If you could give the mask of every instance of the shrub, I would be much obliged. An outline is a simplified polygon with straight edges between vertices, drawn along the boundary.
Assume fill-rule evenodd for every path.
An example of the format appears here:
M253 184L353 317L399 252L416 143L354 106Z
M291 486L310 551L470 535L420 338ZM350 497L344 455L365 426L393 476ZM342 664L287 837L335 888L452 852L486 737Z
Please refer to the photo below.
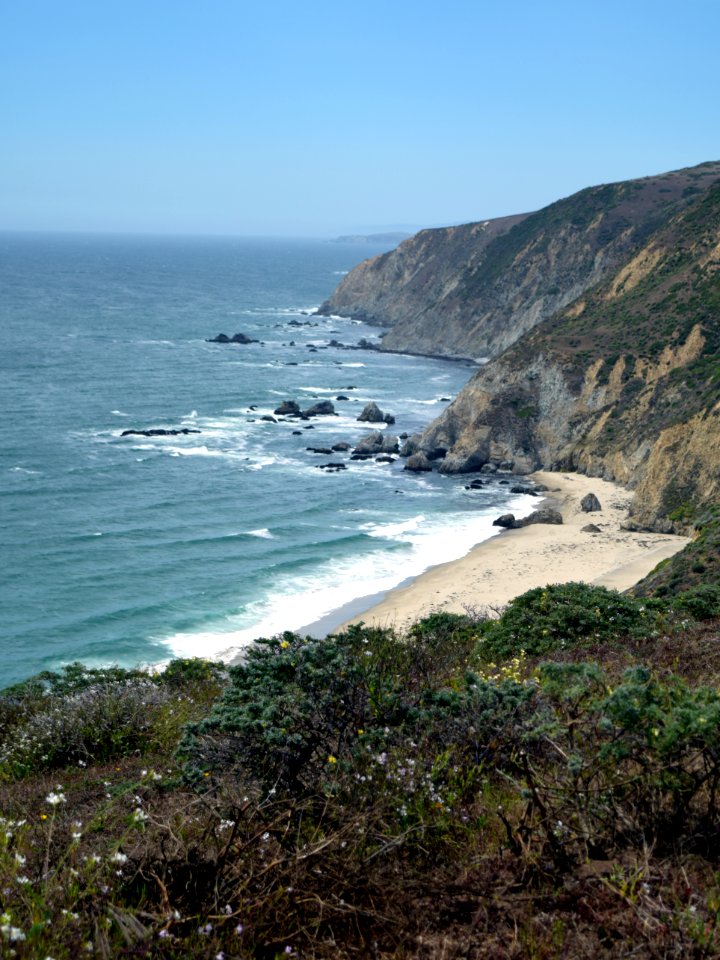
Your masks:
M612 689L598 668L589 664L546 664L540 668L540 689L547 713L538 716L554 752L535 765L526 758L522 782L530 798L536 826L544 833L551 852L568 857L607 857L626 846L660 845L666 850L694 844L705 850L709 842L717 843L717 787L720 782L720 694L709 688L691 689L675 676L659 683L644 666L626 670L621 683Z
M220 690L225 672L223 665L197 660L179 660L171 663L166 671L152 675L142 671L116 668L91 669L77 663L66 666L59 672L45 672L3 691L0 697L0 777L18 778L43 769L105 761L117 757L175 746L185 723L207 709Z
M676 610L689 613L695 620L706 620L720 617L720 585L713 583L706 583L692 587L675 597L672 605Z
M658 621L658 602L640 601L606 588L579 583L568 583L532 589L511 601L498 620L485 622L480 628L481 638L476 651L483 658L508 658L523 650L529 655L542 655L554 650L599 641L615 640L630 636L641 637L651 633Z
M478 763L501 732L519 726L518 716L533 696L533 689L519 683L493 684L465 671L466 655L475 641L467 619L441 617L418 623L406 639L391 631L358 627L320 641L289 634L259 641L249 652L244 663L231 671L231 684L207 718L189 726L180 748L190 776L198 777L210 769L233 767L267 786L299 792L323 787L330 767L356 764L368 752L382 753L397 746L422 740L431 761L449 747L455 755Z

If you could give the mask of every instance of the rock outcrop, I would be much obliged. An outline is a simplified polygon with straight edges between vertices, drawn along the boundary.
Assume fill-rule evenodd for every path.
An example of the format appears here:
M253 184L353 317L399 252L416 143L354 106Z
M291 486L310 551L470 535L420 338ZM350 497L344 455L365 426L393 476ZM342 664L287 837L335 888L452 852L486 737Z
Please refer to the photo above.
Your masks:
M638 272L634 266L626 277L622 271L643 248L651 234L694 202L720 174L720 164L715 163L642 179L588 188L537 212L441 229L424 230L403 242L397 249L366 261L348 273L319 313L348 315L390 328L380 348L411 353L474 358L496 356L531 330L565 308L593 286L613 276L620 287Z
M478 471L487 463L511 462L514 473L525 473L538 468L576 470L637 488L630 516L635 528L682 532L688 529L690 510L720 498L720 163L696 168L685 207L646 236L645 243L614 272L478 371L445 412L425 431L417 445L423 450L448 448L439 470L449 473ZM715 176L714 185L706 186L709 173Z

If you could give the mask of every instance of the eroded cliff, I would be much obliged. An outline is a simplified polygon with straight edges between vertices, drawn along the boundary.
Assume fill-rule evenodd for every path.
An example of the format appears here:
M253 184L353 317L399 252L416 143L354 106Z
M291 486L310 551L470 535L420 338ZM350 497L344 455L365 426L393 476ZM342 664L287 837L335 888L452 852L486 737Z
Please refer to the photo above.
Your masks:
M720 179L693 194L686 207L645 238L643 246L602 282L516 342L512 348L477 372L447 411L424 432L420 446L427 451L448 450L440 468L443 472L464 472L491 463L511 462L516 473L542 467L578 470L633 486L638 490L631 515L638 526L666 530L684 530L692 511L720 497Z
M652 177L589 188L531 214L421 232L401 244L397 249L362 263L345 278L319 312L353 316L388 327L382 348L404 352L476 358L497 356L533 328L552 317L598 283L614 276L616 284L626 285L648 265L644 262L629 266L655 231L694 202L720 173L720 164L715 163ZM622 275L621 268L631 269L630 277Z

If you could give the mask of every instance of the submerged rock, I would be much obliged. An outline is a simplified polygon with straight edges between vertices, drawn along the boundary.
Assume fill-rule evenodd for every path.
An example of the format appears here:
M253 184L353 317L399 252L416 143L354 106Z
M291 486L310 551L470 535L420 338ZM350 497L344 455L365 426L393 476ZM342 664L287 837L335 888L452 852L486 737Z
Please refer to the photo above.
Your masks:
M202 432L198 429L184 428L173 429L155 428L145 430L133 430L131 429L123 431L120 435L122 437L133 435L149 437L160 436L173 436L193 434L198 434Z

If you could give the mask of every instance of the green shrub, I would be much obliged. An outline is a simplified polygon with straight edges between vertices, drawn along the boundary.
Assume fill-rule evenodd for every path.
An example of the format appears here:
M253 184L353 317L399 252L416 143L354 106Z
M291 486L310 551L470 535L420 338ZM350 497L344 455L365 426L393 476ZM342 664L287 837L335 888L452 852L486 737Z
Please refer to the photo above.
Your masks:
M206 711L222 686L225 669L223 665L200 660L179 660L171 663L165 671L155 674L116 667L93 669L78 663L70 664L58 672L46 671L0 693L0 777L14 779L41 770L106 761L115 758L175 746L186 723Z
M355 763L368 752L382 752L410 740L423 741L432 758L451 746L455 754L479 762L500 731L512 728L534 690L519 683L491 684L464 669L476 635L468 619L442 615L418 623L405 639L388 630L354 627L342 634L317 641L290 633L256 642L241 665L232 669L230 686L206 718L190 726L180 748L191 776L198 777L209 770L233 767L265 785L296 791L319 788L326 780L329 769Z
M720 694L709 688L691 688L674 676L660 683L644 666L627 670L614 690L596 666L589 664L549 664L539 667L540 693L546 711L536 716L554 750L539 763L526 762L522 780L535 808L536 822L555 855L607 857L626 846L661 845L667 849L693 844L703 845L715 836L718 811L716 792L720 777Z
M673 607L682 612L688 612L695 620L706 620L720 617L720 585L713 583L708 583L695 586L685 591L674 598Z
M477 649L479 655L485 659L509 657L523 650L529 655L542 655L554 650L600 641L611 641L630 636L641 637L650 634L657 624L658 614L658 602L640 601L606 588L579 583L568 583L533 589L512 600L498 620L484 622L480 628L481 637Z

